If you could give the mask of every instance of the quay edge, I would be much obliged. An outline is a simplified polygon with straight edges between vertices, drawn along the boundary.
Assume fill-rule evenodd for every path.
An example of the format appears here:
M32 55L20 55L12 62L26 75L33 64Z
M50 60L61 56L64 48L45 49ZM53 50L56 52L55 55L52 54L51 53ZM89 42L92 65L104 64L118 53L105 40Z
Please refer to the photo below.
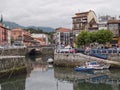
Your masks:
M57 66L58 66L73 67L82 65L87 61L97 61L103 64L110 64L111 68L120 68L120 60L112 60L109 58L108 60L104 59L97 58L92 56L85 55L80 53L54 53L54 65Z

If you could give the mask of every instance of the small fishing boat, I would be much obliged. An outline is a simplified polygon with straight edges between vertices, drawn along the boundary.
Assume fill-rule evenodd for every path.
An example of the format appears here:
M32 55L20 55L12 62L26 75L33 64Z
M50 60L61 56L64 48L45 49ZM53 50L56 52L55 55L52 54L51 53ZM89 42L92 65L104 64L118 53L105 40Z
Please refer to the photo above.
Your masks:
M108 64L103 64L103 65L98 63L97 61L93 61L89 62L85 62L87 63L85 64L87 68L94 68L96 70L109 69L110 65Z
M77 67L76 66L75 71L90 71L94 70L94 68L90 68L83 66L79 67Z
M91 61L93 62L86 62L84 66L77 67L76 66L75 71L87 71L98 70L109 69L110 65L101 65L97 62L95 61Z

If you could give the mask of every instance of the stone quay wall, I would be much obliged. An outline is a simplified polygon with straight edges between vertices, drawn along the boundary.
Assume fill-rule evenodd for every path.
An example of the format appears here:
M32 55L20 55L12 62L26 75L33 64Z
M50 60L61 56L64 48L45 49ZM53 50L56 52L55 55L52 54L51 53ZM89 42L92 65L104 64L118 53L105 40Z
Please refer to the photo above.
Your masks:
M8 57L4 56L6 57L1 57L0 60L0 71L11 69L16 68L23 66L26 66L26 61L24 56L10 56Z
M13 48L9 49L0 49L0 56L16 56L16 55L20 56L24 56L28 53L28 49L26 48Z
M27 72L26 68L27 66L25 56L1 56L0 59L0 79L3 78L7 78L5 77L10 78L12 76L25 73Z
M91 56L86 55L79 53L54 53L54 65L59 66L64 66L73 67L83 65L85 62L90 61L96 61L103 64L110 64L112 68L113 67L120 67L120 60L115 60L115 61L110 59L106 60L107 59L102 59Z
M6 77L10 77L11 75L15 75L19 73L25 73L26 71L26 64L25 55L26 55L28 51L27 48L11 48L7 49L9 48L3 48L5 49L0 49L0 78Z

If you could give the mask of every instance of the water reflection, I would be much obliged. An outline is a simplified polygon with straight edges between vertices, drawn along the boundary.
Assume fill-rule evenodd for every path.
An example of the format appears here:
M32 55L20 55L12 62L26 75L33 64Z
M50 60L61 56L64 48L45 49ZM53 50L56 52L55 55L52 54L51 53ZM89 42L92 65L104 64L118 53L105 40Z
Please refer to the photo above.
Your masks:
M119 69L113 70L97 70L93 72L77 72L72 68L67 68L63 67L63 68L58 67L54 67L46 62L47 60L43 61L45 60L41 57L36 57L38 58L34 58L34 60L29 59L31 58L26 58L26 66L27 73L22 73L17 76L12 77L12 75L10 78L6 78L0 79L1 90L120 90L120 73Z
M27 75L21 75L23 76L18 76L14 77L7 79L9 78L5 79L1 79L0 82L1 86L1 90L25 90L26 76Z
M92 72L76 72L72 69L68 68L54 68L55 72L54 71L55 77L56 78L61 81L65 81L72 82L73 84L73 90L120 90L120 71L118 70L99 70Z

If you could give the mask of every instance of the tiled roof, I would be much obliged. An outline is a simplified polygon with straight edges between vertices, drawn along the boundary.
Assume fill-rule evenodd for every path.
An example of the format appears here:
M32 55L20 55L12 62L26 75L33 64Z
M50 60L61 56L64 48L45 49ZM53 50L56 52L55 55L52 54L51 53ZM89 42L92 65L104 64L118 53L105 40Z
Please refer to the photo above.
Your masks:
M17 29L12 29L12 31L23 31L23 29L19 28L15 28Z
M110 20L109 19L108 24L115 24L120 23L120 20Z
M88 10L90 11L78 13L74 14L77 15L71 18L77 18L80 17L78 18L87 17L89 13L89 12L93 11L92 10Z
M77 13L74 15L86 15L90 12L88 10L88 12Z
M66 28L61 28L57 29L57 32L71 32L73 30Z

